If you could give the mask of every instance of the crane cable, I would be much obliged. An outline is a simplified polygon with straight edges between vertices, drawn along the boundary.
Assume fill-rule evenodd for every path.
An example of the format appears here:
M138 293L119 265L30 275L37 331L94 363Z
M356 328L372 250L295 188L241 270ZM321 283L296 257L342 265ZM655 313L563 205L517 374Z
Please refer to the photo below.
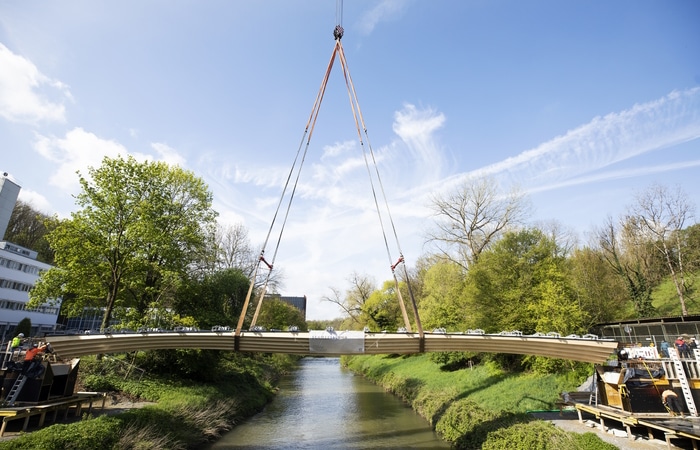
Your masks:
M406 282L413 309L417 329L423 345L423 331L417 309L417 305L410 285L410 281L403 254L398 237L395 224L392 217L384 187L379 172L374 152L370 143L369 136L360 107L359 102L349 70L340 38L337 38L336 43L341 63L359 140L369 177L373 196L391 268L406 330L411 332L411 327L399 287L399 283L395 271L396 267L400 265L403 267ZM389 246L375 187L368 157L369 152L378 184L381 192L389 221L399 253L399 257L396 263L392 264L393 260ZM361 138L363 131L366 139ZM367 143L366 149L364 143L365 139Z
M369 137L360 108L356 92L348 68L341 42L344 32L342 25L342 0L336 0L336 26L334 30L335 45L318 93L315 100L293 163L287 178L271 224L253 273L249 288L235 332L236 341L235 346L238 351L238 340L245 317L261 263L265 263L268 269L261 290L250 328L255 327L280 244L282 236L297 187L301 172L308 150L334 61L337 55L340 60L359 139L370 181L373 196L392 272L406 330L411 331L410 323L399 287L399 283L395 271L397 266L402 265L411 301L417 329L419 333L422 352L424 348L423 330L418 313L417 306L410 284L409 276L401 249L395 225L391 215L385 192ZM380 208L367 154L369 152L375 171L399 253L398 261L393 264ZM264 254L297 163L299 164L274 252L271 262L265 261ZM365 148L362 132L363 130L366 137L368 152Z
M259 257L257 261L252 275L250 284L234 335L239 337L249 305L253 290L257 280L261 262L266 264L267 270L258 299L255 313L251 322L251 327L254 327L258 317L263 299L269 283L284 229L286 223L305 159L309 148L313 132L335 57L335 50L334 50L323 78L320 88L313 105L311 113L307 122L292 165L288 175ZM290 193L284 218L271 262L267 262L264 257L266 248L279 214L291 180L296 168L296 174L294 185Z

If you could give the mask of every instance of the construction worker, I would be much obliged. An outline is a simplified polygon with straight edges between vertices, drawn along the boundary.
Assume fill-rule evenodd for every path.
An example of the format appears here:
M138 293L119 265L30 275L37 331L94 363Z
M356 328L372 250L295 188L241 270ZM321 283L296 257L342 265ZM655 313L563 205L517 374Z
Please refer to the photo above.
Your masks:
M11 357L14 357L15 350L19 353L24 336L24 333L20 333L12 339L11 344Z
M44 345L39 348L38 344L33 344L31 348L26 351L24 361L22 368L22 374L27 374L37 361L35 361L35 358L46 351L48 345Z
M662 400L664 405L669 412L672 417L679 414L684 418L684 414L681 409L679 403L678 396L672 389L667 389L662 392Z

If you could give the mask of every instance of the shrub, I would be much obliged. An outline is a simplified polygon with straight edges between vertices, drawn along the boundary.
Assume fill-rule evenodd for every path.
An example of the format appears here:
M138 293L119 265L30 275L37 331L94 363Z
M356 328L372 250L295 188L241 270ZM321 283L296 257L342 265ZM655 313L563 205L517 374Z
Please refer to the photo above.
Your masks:
M510 450L559 450L563 449L578 450L612 450L617 448L616 446L606 443L593 434L579 435L575 433L568 433L545 421L532 421L527 423L518 423L508 427L490 432L480 448L484 450L500 450L506 448Z

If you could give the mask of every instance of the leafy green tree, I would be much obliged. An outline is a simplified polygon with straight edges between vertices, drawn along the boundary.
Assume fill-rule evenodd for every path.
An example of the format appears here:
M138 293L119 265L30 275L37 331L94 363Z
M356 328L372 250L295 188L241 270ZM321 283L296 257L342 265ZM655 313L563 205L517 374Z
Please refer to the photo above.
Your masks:
M207 252L206 238L213 234L216 214L211 208L212 196L203 181L188 171L159 162L138 162L132 157L125 158L104 158L100 168L89 168L89 177L80 176L81 191L75 199L80 210L71 214L69 219L55 221L47 238L55 252L55 267L44 273L30 293L30 304L36 305L47 299L57 299L73 293L72 301L63 306L64 312L79 314L85 306L105 308L102 329L108 325L115 306L133 307L142 314L152 307L169 307L193 262Z
M262 305L257 324L268 329L286 330L290 326L296 326L301 331L306 331L306 321L301 311L297 308L279 299L265 299Z
M588 247L584 247L574 251L569 259L570 267L570 274L577 300L581 308L585 313L582 327L587 330L596 324L625 319L627 318L629 302L625 285L622 280L613 270L600 252Z
M20 333L23 333L25 336L27 338L31 336L31 318L25 317L19 321L13 332L14 337Z
M49 217L45 214L35 209L28 203L18 200L15 204L7 228L4 239L26 248L36 251L38 260L49 264L53 263L54 254L46 238L48 232L46 224Z
M419 314L424 327L428 329L443 327L451 331L463 331L470 326L470 318L467 299L464 293L466 274L462 266L451 261L439 260L427 269L423 278L423 296L420 302Z
M196 320L200 327L207 328L217 325L224 326L234 326L239 318L249 286L249 280L239 269L231 268L209 274L200 279L193 279L186 282L179 291L173 307L180 315L193 316Z
M567 274L566 261L560 254L553 242L535 228L508 233L488 251L483 253L479 261L468 273L467 291L469 302L468 308L474 315L476 324L482 324L481 328L491 332L519 330L526 334L556 331L564 334L581 331L582 313L576 300L574 291Z
M374 331L379 330L389 330L394 331L404 326L402 314L396 289L396 283L392 280L388 280L383 283L382 288L371 293L369 297L362 306L362 324L367 326ZM400 283L400 289L404 283Z

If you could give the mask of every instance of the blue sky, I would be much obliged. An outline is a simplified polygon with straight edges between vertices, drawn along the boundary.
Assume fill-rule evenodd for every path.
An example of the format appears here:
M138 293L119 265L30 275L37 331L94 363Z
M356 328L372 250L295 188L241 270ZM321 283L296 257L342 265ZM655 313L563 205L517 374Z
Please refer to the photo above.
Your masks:
M495 177L504 189L517 185L531 196L531 221L553 221L578 233L583 244L592 228L624 212L637 193L656 183L681 187L696 206L700 202L700 3L695 0L547 1L485 0L346 0L341 18L345 33L342 43L407 265L431 249L423 244L433 220L427 204L431 195L448 192L468 177L485 174ZM332 32L337 20L335 0L205 1L124 0L119 2L22 0L0 2L0 167L22 186L20 198L47 213L65 217L76 208L72 197L79 191L76 171L99 165L103 156L127 155L178 164L204 179L214 194L214 206L224 224L244 223L255 246L263 243L334 46ZM345 290L352 271L371 276L379 283L392 275L377 216L340 66L336 60L274 266L284 275L283 295L307 295L309 319L336 317L339 311L320 298L331 294L329 287Z

